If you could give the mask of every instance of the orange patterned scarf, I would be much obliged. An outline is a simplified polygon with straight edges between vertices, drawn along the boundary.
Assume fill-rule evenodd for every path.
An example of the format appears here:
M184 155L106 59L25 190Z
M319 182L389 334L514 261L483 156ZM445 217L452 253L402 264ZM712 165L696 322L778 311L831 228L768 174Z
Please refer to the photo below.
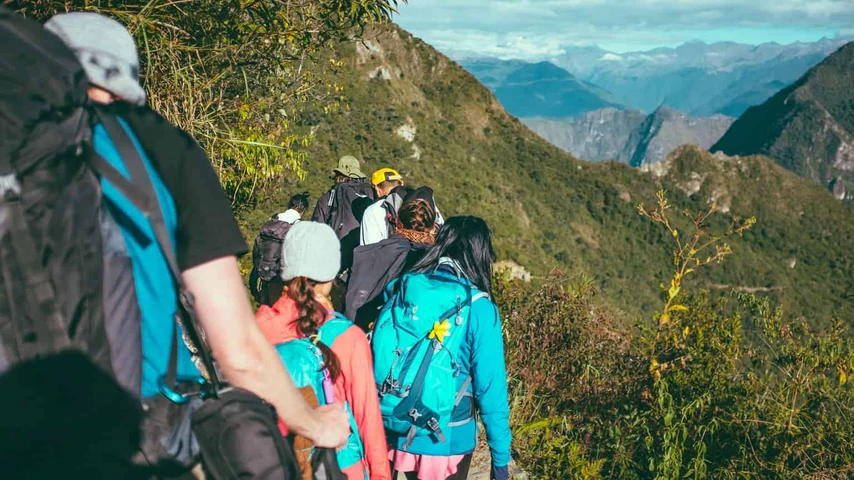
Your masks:
M412 230L404 229L401 225L397 225L394 231L394 233L408 240L413 243L418 243L430 245L432 246L435 241L435 235L431 232L421 232Z

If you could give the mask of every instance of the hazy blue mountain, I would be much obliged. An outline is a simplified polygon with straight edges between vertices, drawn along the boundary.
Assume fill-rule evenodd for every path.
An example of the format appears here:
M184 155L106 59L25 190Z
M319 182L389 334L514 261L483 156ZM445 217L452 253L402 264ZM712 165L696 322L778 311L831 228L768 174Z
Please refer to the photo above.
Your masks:
M494 92L511 113L521 116L575 116L600 108L612 106L650 112L662 105L696 116L709 116L718 113L736 118L751 106L761 104L782 88L796 81L808 70L845 43L844 39L825 39L817 42L783 45L772 43L753 45L725 42L714 43L690 42L675 48L659 48L647 51L619 54L596 47L566 47L564 53L548 62L566 71L569 75L559 72L545 63L531 64L518 60L501 60L489 58L469 58L460 60L461 64ZM520 69L525 70L526 83L517 82L509 89L505 82ZM547 112L542 102L557 99L562 104ZM545 77L536 79L536 72L541 72ZM591 90L602 102L592 99ZM569 97L575 94L579 97L575 102ZM560 87L555 86L560 82L566 83Z
M567 69L579 78L609 90L619 102L644 111L652 111L661 104L694 115L705 116L718 113L737 117L750 106L762 103L782 87L795 81L809 69L845 43L842 39L824 40L816 42L785 45L769 43L756 46L727 42L708 44L701 42L690 42L676 48L660 48L648 51L619 54L602 50L596 52L589 47L570 48L552 62Z
M582 159L595 161L612 160L638 167L664 160L668 154L680 146L690 144L706 149L719 140L733 122L734 118L717 115L706 117L693 117L663 106L648 115L636 110L619 110L608 108L590 112L574 120L566 121L535 119L522 119L524 123L535 132L560 148Z
M463 63L464 68L474 75L480 82L494 92L510 74L529 63L521 60L502 60L491 58L464 60Z
M484 84L491 89L506 110L517 117L535 117L558 118L573 117L591 111L608 107L623 108L608 91L588 82L580 80L565 70L549 62L525 63L517 60L505 61L487 59L485 60L464 61L464 66Z

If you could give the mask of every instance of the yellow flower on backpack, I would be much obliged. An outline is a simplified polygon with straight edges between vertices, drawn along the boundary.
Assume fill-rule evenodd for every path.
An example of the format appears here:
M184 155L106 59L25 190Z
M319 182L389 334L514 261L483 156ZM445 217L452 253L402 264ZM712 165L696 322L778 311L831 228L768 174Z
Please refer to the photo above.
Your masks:
M432 330L429 335L429 339L437 339L441 343L443 342L444 338L450 334L451 323L446 319L441 322L435 322Z

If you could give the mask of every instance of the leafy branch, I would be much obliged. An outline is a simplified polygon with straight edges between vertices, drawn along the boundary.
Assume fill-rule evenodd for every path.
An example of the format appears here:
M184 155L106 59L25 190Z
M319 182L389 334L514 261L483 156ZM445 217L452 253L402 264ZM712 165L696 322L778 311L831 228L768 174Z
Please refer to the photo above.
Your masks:
M708 219L719 210L713 203L703 212L694 213L686 209L680 213L690 222L691 231L687 238L680 235L679 231L673 224L674 220L670 218L671 205L664 190L659 190L656 195L656 207L648 211L641 203L637 208L639 214L653 222L662 225L673 239L676 245L673 254L674 270L668 285L660 284L664 294L664 306L662 312L657 315L656 322L655 337L650 348L649 358L650 362L649 371L657 380L663 371L674 366L678 362L685 364L691 357L683 357L667 362L659 362L657 349L666 331L674 320L674 313L689 311L688 307L678 301L685 277L710 264L720 264L724 258L732 253L730 245L726 242L726 238L736 235L740 236L757 222L754 216L743 220L735 216L728 229L722 233L712 233L709 228ZM691 327L686 325L682 331L683 337L689 335ZM678 344L678 337L674 342Z

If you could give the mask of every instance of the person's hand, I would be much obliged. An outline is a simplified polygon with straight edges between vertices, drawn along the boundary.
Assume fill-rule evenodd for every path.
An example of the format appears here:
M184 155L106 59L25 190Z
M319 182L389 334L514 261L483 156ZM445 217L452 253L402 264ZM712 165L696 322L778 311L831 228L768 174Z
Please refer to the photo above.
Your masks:
M313 410L316 426L308 437L317 447L335 448L339 448L345 445L350 434L350 427L348 415L341 405L324 405Z

